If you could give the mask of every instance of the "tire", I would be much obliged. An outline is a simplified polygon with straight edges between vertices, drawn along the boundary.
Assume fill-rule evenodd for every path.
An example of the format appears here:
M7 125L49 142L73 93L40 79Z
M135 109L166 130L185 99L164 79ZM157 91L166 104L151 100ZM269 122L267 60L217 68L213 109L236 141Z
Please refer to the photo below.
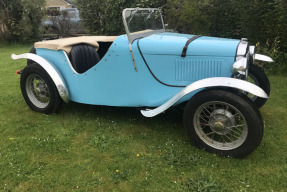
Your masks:
M30 49L29 53L31 53L36 54L36 50L34 46ZM27 65L29 65L34 63L36 63L32 60L27 59Z
M58 110L62 103L62 99L60 97L57 89L53 81L46 71L38 64L31 64L26 66L21 74L20 83L22 94L28 106L33 110L37 112L45 113L47 114L54 113Z
M248 74L247 81L254 84L258 86L265 91L268 96L270 95L270 83L268 78L264 72L257 66L255 65L251 65L248 70ZM247 94L247 95L255 104L258 108L260 108L266 103L267 99L258 97L254 95L250 94Z
M185 108L184 115L184 125L193 145L199 148L205 149L206 151L228 157L242 158L252 153L259 145L263 136L263 122L260 113L257 108L247 97L243 98L230 92L222 90L207 90L199 93L192 97Z

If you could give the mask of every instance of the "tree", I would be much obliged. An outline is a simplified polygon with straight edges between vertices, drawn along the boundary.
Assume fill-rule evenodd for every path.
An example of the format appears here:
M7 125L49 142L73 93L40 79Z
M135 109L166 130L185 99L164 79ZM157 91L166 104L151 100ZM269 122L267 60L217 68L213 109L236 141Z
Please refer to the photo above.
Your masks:
M0 0L0 25L2 29L0 35L0 40L14 41L18 41L25 42L38 37L40 33L39 28L42 18L44 14L44 10L43 8L45 4L45 0Z
M165 13L169 27L176 30L176 31L191 34L197 34L239 39L244 37L248 37L250 44L257 44L260 52L272 56L274 60L275 58L276 64L265 65L274 69L277 65L279 70L277 72L283 71L287 72L287 6L287 0L240 0L242 1L231 0L227 1L223 0L168 0Z
M166 4L166 0L149 0L145 1L139 0L108 0L104 1L100 0L77 0L77 4L80 10L81 17L86 27L89 31L88 32L92 34L105 35L117 35L125 33L124 28L122 22L122 13L123 9L130 7L162 7Z

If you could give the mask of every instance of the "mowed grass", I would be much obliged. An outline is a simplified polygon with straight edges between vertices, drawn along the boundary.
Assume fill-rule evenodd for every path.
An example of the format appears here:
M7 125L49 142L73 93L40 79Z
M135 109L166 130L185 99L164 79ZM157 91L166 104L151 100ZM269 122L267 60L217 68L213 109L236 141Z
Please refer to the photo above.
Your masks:
M183 127L182 118L182 112L172 109L154 118L146 118L141 115L138 109L83 105L75 103L64 104L58 114L47 115L31 111L22 98L19 82L20 76L15 74L16 69L25 68L26 60L20 60L14 61L10 59L11 53L27 53L32 45L0 45L0 52L0 191L271 191L287 191L287 120L286 116L287 102L287 77L270 77L272 89L270 98L265 106L260 110L265 124L264 137L261 144L257 150L245 159L239 159L225 158L208 153L191 146Z

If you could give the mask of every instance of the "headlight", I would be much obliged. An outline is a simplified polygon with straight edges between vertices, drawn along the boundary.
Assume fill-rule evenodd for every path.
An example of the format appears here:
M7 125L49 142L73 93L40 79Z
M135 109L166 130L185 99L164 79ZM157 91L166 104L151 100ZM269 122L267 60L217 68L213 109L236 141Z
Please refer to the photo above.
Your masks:
M234 73L238 73L242 75L246 75L248 65L248 61L246 57L244 57L236 61L233 65L233 71Z
M237 46L236 60L238 60L242 58L246 57L247 54L249 49L248 42L249 41L245 38L242 38L240 42L239 43L238 48Z
M248 71L248 69L250 62L253 62L255 54L255 46L249 46L248 43L248 39L246 38L242 38L237 48L236 59L235 57L236 61L233 65L233 69L234 75L239 74L240 77L241 79L244 74L245 78L242 79L247 79Z

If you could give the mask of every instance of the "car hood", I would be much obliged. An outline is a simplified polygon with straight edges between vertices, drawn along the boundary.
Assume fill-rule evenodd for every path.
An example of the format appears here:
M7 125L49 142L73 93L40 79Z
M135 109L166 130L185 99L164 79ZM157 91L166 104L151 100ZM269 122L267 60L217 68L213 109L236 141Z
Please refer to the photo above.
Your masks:
M181 55L184 47L187 41L195 35L191 35L165 32L166 33L162 33L156 34L143 38L139 40L139 46L143 54L156 55ZM188 56L214 56L231 57L235 57L238 45L240 40L220 38L209 37L205 36L201 36L189 44L186 54Z

